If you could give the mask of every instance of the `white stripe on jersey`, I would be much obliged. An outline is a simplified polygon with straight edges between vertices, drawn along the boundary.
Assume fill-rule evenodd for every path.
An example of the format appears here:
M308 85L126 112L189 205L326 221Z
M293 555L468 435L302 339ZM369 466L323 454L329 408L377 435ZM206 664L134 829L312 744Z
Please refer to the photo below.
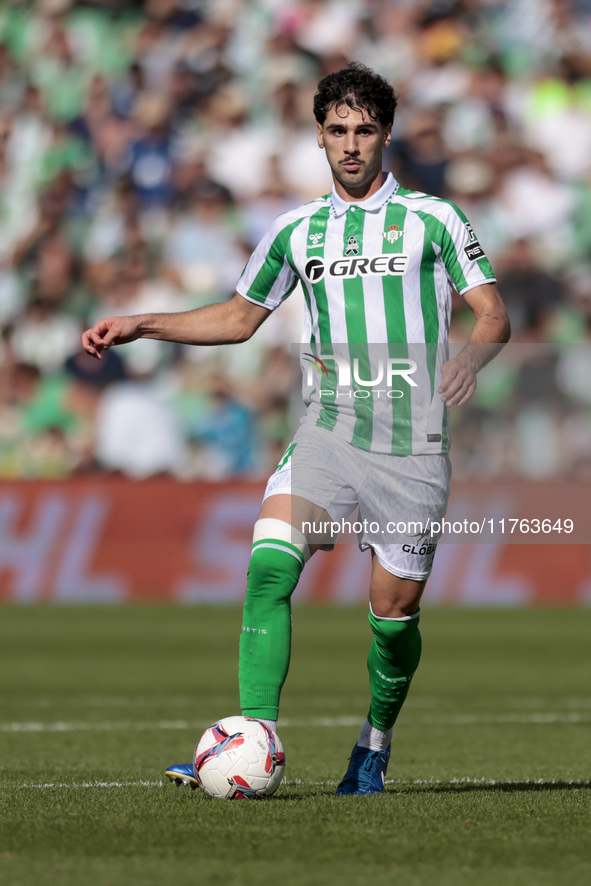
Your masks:
M447 201L399 189L389 173L383 187L365 203L347 204L335 196L322 198L279 217L256 249L236 289L246 298L274 310L299 278L309 298L303 342L317 342L316 354L328 353L338 344L388 343L388 327L403 310L405 329L393 333L394 341L406 340L411 360L413 347L422 344L416 387L404 391L408 406L391 401L371 410L356 415L354 405L338 401L339 410L331 407L332 418L354 444L377 451L420 454L446 451L446 436L442 431L444 408L437 391L450 321L452 286L461 292L495 279L472 229L459 209ZM397 232L393 241L400 244L401 254L409 257L404 275L398 275L396 265L370 262L378 256L397 255L383 239L392 231ZM362 238L358 255L367 261L348 265L345 229ZM430 361L424 360L426 338L433 349L440 344ZM396 217L398 205L403 229L385 221ZM371 378L376 378L377 364L371 366ZM401 290L403 305L386 299L399 299ZM359 317L358 332L350 326ZM428 369L436 373L432 386ZM324 401L314 409L320 413Z
M367 342L387 342L388 338L384 295L383 290L383 277L369 277L364 283L364 298L367 338ZM372 440L382 440L392 433L394 401L389 399L380 399L378 404L374 403L374 410L372 424ZM384 230L384 213L380 212L372 213L367 212L365 216L364 233L364 243L379 241ZM378 376L377 353L370 348L371 370L370 378L375 380ZM381 389L385 387L385 380L375 387Z

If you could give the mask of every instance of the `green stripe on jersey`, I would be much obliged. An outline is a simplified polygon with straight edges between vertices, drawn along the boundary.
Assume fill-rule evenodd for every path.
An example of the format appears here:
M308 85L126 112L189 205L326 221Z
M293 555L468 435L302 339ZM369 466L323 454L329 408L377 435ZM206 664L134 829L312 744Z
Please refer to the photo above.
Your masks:
M434 344L439 341L439 319L437 298L434 275L436 255L432 245L431 231L428 223L425 227L423 247L423 253L420 270L420 295L426 343Z
M423 256L420 271L420 291L421 307L425 332L425 342L427 365L430 379L431 399L433 399L436 362L437 358L437 344L439 336L439 322L437 298L434 273L436 256L431 241L431 233L427 225L424 233Z
M359 377L368 380L371 376L371 371L367 341L363 278L358 276L351 279L343 280L345 311L345 318L351 365L358 359ZM356 419L354 427L353 438L358 447L367 450L371 449L373 426L373 390L369 398L355 398L354 405ZM363 255L363 232L365 220L365 212L360 209L347 211L343 240L343 255ZM353 381L353 392L363 389Z
M442 258L447 269L451 276L458 291L466 287L467 283L454 245L452 237L445 224L434 216L429 213L422 211L418 211L418 216L422 219L425 224L431 240L442 244ZM437 338L431 339L426 336L426 341L437 341Z
M484 276L489 278L494 278L494 273L491 265L487 257L485 256L482 258L477 260L477 264ZM494 280L492 279L488 282L494 282Z
M324 257L324 251L326 243L326 236L327 224L330 213L330 207L326 206L310 217L307 250L307 257ZM323 279L316 283L311 284L312 294L316 303L319 323L319 336L322 344L330 344L332 339L325 280ZM313 247L311 237L318 238L318 245Z
M382 284L383 288L387 335L389 346L389 357L394 358L408 359L408 354L406 325L404 309L403 278L399 276L383 277ZM411 397L410 392L402 398L391 401L393 412L392 439L392 452L398 454L412 454L412 420ZM386 233L390 229L404 230L407 213L407 209L399 204L390 203L387 208L384 225ZM391 243L383 237L383 253L399 253L403 251L404 235Z
M318 320L320 347L311 349L315 355L333 353L329 308L324 277L323 279L311 285L312 296L316 304ZM326 206L310 217L307 251L308 256L324 257L324 253L327 236L327 225L330 215L330 207ZM333 430L337 420L337 410L323 405L320 412L317 424L328 430ZM326 381L326 390L337 390L337 376L334 361L327 361L328 377ZM335 397L323 396L322 403L334 402ZM313 242L310 237L318 238L318 246L310 248ZM304 290L308 299L307 286L303 285ZM320 390L324 383L321 379ZM314 340L310 343L315 344Z
M345 316L347 332L347 338L349 342L366 342L367 338L363 283L363 277L359 275L350 279L343 280L343 287L345 303ZM365 213L362 209L355 212L348 210L346 216L343 240L343 256L347 255L350 241L356 241L356 247L351 246L349 255L363 255L363 232Z
M487 278L494 278L494 273L487 257L483 256L482 258L477 260L476 264L483 275ZM461 221L469 230L472 230L467 217L459 207L451 201L447 200L440 200L450 206ZM461 285L455 285L458 290L465 288L466 282L463 274L461 275L465 282ZM449 254L457 260L457 253L454 247ZM447 266L446 253L442 250L442 256ZM454 241L449 231L449 240Z
M301 280L306 302L306 317L311 323L309 343L304 349L318 356L336 355L338 347L343 347L353 369L351 398L344 398L338 387L337 365L328 357L326 371L314 376L315 391L306 390L312 420L327 430L342 431L347 440L359 448L396 454L446 451L448 443L447 426L449 415L436 393L437 365L445 358L436 343L446 343L451 294L450 280L460 292L492 279L492 269L484 257L471 261L469 248L475 236L463 213L447 201L392 186L380 206L368 211L361 205L349 205L344 213L336 212L329 197L307 204L280 218L258 247L239 286L244 296L274 309L285 298L297 277ZM419 392L415 387L397 399L381 400L379 385L359 385L354 376L369 382L376 377L372 344L381 344L393 360L413 357L415 346L426 347L430 389L424 369L421 378L426 390ZM372 258L382 255L409 255L404 275L398 273L403 264L372 263ZM324 389L335 392L327 397L318 393Z
M430 214L418 212L425 223L425 241L423 259L421 266L421 302L425 324L425 342L438 342L439 332L439 319L434 275L427 283L427 275L423 278L428 244L432 251L432 241L443 242L442 257L451 275L458 290L464 288L466 281L450 234L443 223ZM434 389L434 383L439 347L427 344L427 360L431 386L431 397L439 396ZM442 452L447 451L449 445L448 430L448 407L443 403L442 414ZM486 267L479 266L483 272L493 275L488 259L484 259ZM468 219L453 205L454 209L465 224ZM431 291L431 300L426 295L427 285ZM432 275L434 270L435 257L433 254Z
M442 423L442 452L447 452L449 444L448 429L448 409L447 405L443 404Z
M402 276L385 276L383 280L384 302L388 339L388 343L407 343L406 325L404 309L403 280ZM384 223L385 233L396 224L398 230L403 231L408 209L399 204L390 203L387 207ZM399 253L403 251L404 238L401 236L391 244L384 236L382 249L384 253Z
M274 285L282 270L286 259L291 253L291 238L293 231L305 220L301 218L282 229L273 242L268 252L267 259L250 285L250 296L263 304L267 301L267 297L261 299L255 293L256 291L269 293ZM287 297L297 284L297 277L289 290L283 297ZM290 262L293 269L293 256Z

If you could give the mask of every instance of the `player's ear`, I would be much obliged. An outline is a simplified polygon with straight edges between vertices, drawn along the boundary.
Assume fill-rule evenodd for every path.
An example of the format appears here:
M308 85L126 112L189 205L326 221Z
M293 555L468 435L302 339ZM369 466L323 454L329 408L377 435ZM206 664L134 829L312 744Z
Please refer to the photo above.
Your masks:
M323 128L321 123L317 122L317 141L319 148L323 149L324 147Z
M392 124L389 124L384 127L383 144L384 149L389 146L391 141L391 136Z

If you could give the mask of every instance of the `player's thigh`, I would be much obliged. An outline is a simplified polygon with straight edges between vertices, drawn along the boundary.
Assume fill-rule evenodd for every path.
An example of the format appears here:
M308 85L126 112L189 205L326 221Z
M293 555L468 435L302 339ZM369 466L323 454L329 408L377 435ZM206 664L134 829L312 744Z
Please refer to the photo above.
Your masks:
M433 551L438 538L433 535L433 529L440 524L446 511L450 484L451 466L447 455L395 456L376 453L367 453L367 471L360 492L360 518L364 527L360 540L361 546L370 546L376 549L398 544L404 546L404 550L413 554ZM419 571L411 566L410 572ZM418 577L405 574L401 577Z
M258 519L273 518L287 523L299 531L301 531L300 527L328 527L332 523L331 518L325 509L300 496L279 493L271 495L264 500ZM314 537L319 534L311 531L303 533L308 540L311 555L323 545L323 533L318 541L314 542Z
M400 576L385 568L374 550L372 550L372 571L370 589L370 602L374 615L385 618L398 618L415 614L419 607L420 601L427 579L418 579Z
M327 430L301 428L296 435L267 484L260 518L271 517L285 521L305 535L310 545L319 545L327 549L334 547L341 522L358 506L358 496L351 481L357 469L355 464L351 464L350 445L344 445Z

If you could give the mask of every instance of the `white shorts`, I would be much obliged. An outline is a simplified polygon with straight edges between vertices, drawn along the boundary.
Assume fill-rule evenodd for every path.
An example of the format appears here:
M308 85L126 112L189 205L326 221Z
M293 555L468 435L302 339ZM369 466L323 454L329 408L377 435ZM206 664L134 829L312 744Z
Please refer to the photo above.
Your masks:
M440 524L446 512L452 466L447 454L412 455L400 456L365 451L339 439L335 433L303 423L290 446L267 485L264 498L279 494L299 496L324 509L335 524L329 533L336 540L338 529L359 506L358 521L349 522L361 550L372 547L381 565L389 572L401 578L424 580L431 573L439 533L431 531L431 523ZM322 546L326 549L334 548L334 543Z

